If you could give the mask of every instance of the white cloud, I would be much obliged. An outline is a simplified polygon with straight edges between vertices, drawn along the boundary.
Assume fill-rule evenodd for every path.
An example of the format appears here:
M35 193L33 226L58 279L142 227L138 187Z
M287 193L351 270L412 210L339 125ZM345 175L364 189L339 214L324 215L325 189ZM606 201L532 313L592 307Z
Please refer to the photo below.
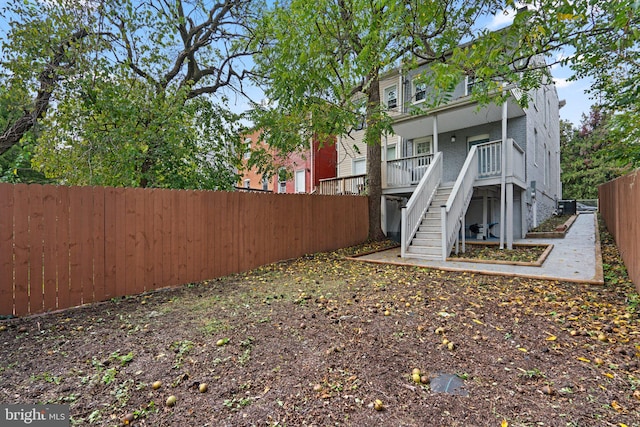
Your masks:
M496 14L487 25L487 28L493 31L507 26L512 23L516 13L516 10L510 9Z
M575 83L574 81L570 81L569 82L567 78L553 78L553 80L556 86L556 88L561 89L567 88Z

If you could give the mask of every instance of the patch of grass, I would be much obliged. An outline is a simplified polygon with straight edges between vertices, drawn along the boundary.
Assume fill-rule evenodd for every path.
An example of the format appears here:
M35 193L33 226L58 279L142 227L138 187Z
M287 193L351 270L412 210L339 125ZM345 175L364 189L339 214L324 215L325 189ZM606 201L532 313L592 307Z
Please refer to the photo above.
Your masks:
M200 329L201 332L206 335L215 335L221 332L229 330L230 328L229 324L226 322L214 318L206 320L204 324Z
M173 368L180 368L184 362L184 357L193 349L194 345L193 341L185 340L180 341L175 341L170 345L170 349L176 353L176 361Z
M519 368L521 372L520 376L524 378L531 379L536 379L543 378L546 376L537 368L535 368L530 370L526 370Z
M223 405L229 409L233 411L237 411L251 404L252 402L251 398L238 398L234 397L233 399L228 399L224 400Z
M30 380L33 381L41 380L46 382L49 383L58 385L61 383L62 379L61 377L52 375L50 372L43 372L43 373L36 375L31 375Z

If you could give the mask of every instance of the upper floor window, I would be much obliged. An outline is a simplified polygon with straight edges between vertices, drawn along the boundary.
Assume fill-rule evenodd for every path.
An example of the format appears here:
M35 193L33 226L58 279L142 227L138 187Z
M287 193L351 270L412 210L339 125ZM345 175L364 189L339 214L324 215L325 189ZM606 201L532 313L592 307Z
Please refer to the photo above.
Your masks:
M250 187L250 179L245 179L244 182L244 188L249 189Z
M413 83L414 103L421 102L425 100L426 98L426 83L414 80Z
M474 76L466 76L465 89L465 95L468 96L472 94L473 88L476 84L476 77Z
M268 182L269 182L267 177L265 175L262 180L262 190L267 191L268 189Z
M386 88L384 93L385 95L385 101L387 109L392 109L396 108L398 104L397 99L397 91L396 86L393 86Z
M251 142L252 142L250 138L246 138L245 140L246 148L244 154L244 159L249 159L251 154Z

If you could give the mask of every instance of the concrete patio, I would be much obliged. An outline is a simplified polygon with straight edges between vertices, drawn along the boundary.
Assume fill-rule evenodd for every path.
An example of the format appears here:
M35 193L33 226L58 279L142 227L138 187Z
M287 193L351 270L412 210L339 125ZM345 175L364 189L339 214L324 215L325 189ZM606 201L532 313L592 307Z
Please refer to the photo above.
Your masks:
M604 284L602 265L602 261L596 215L592 213L580 213L564 238L520 239L513 243L554 244L554 246L549 255L541 266L527 266L471 262L427 260L406 257L400 258L400 248L396 248L362 256L354 259L367 262L426 267L448 271L466 271L491 275L500 275L595 284Z

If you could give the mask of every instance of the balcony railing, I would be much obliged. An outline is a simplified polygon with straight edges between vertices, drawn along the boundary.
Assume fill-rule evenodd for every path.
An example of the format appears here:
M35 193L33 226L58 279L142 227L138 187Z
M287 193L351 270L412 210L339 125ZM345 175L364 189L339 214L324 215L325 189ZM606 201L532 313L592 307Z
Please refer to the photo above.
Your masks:
M478 169L478 179L488 178L500 176L502 171L502 141L498 140L477 145ZM525 161L524 150L512 139L507 139L507 176L513 176L520 179L524 179Z
M366 174L359 175L337 178L332 178L320 180L319 190L319 194L324 195L362 195L366 194Z
M417 185L423 177L433 158L433 154L428 154L391 160L386 162L386 181L387 187L399 187Z

